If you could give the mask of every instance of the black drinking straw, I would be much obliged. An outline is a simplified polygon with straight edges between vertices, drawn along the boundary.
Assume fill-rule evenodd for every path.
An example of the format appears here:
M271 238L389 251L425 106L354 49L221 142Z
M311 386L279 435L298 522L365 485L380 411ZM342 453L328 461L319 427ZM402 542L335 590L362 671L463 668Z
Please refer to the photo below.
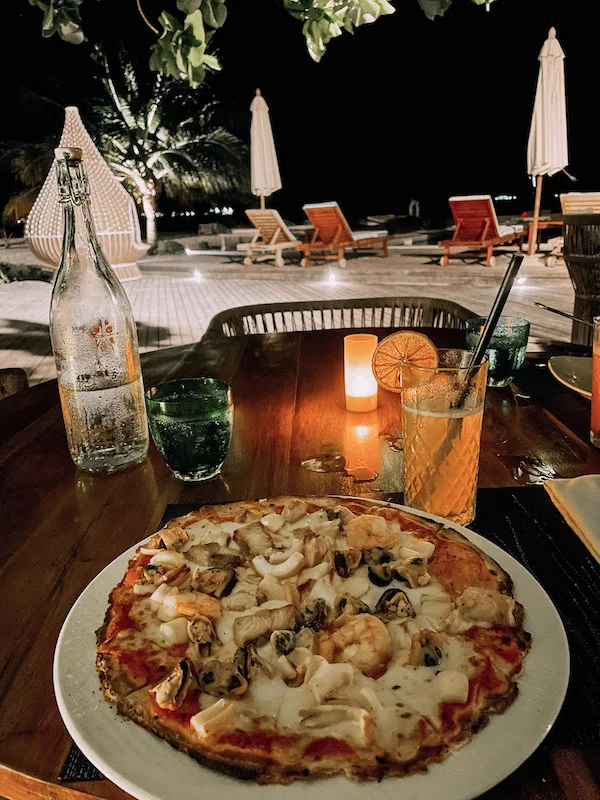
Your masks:
M467 369L480 365L495 329L524 258L523 254L515 253L512 257L501 285L496 296L491 310L479 339L468 364ZM461 408L468 394L470 383L470 374L468 374L467 379L456 400L453 404L453 408Z

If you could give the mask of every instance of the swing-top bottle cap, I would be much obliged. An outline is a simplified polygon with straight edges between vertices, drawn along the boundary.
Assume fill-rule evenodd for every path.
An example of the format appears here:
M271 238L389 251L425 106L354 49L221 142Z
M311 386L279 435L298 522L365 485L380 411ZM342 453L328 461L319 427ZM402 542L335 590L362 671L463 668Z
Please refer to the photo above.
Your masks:
M77 147L59 147L54 150L55 156L57 160L78 161L82 161L82 149Z

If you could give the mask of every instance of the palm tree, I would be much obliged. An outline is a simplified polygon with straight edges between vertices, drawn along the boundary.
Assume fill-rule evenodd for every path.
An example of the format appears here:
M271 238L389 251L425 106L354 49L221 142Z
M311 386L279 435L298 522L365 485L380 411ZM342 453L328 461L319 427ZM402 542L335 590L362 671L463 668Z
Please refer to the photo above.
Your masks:
M125 183L142 207L146 218L146 236L152 250L157 243L156 222L157 200L161 193L180 202L186 202L228 199L234 194L249 193L247 149L243 142L217 123L218 102L202 103L198 92L192 92L185 84L151 72L142 81L132 62L122 58L116 78L104 54L97 50L97 59L104 71L103 80L109 102L94 104L92 127L98 147L119 179Z
M27 216L52 165L54 154L54 144L47 140L40 143L32 143L10 142L0 143L0 169L8 168L17 182L23 187L18 193L10 198L3 209L2 216L7 222L15 224L21 221Z

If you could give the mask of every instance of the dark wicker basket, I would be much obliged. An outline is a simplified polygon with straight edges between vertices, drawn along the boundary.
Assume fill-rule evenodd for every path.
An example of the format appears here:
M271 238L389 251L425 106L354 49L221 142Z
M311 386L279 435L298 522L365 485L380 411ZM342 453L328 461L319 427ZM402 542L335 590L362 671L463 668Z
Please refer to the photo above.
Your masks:
M564 229L564 257L573 285L575 293L574 315L591 323L594 316L600 315L600 214L563 215ZM592 328L573 320L571 338L573 342L592 346Z

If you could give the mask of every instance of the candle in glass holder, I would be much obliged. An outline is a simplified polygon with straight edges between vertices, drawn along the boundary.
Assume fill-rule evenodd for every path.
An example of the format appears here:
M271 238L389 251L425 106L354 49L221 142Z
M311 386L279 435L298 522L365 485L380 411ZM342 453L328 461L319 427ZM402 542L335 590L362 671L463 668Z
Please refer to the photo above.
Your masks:
M370 334L353 334L344 337L344 370L346 405L347 410L351 411L366 412L375 410L377 406L377 383L373 374L371 364L373 354L378 342L377 336Z

